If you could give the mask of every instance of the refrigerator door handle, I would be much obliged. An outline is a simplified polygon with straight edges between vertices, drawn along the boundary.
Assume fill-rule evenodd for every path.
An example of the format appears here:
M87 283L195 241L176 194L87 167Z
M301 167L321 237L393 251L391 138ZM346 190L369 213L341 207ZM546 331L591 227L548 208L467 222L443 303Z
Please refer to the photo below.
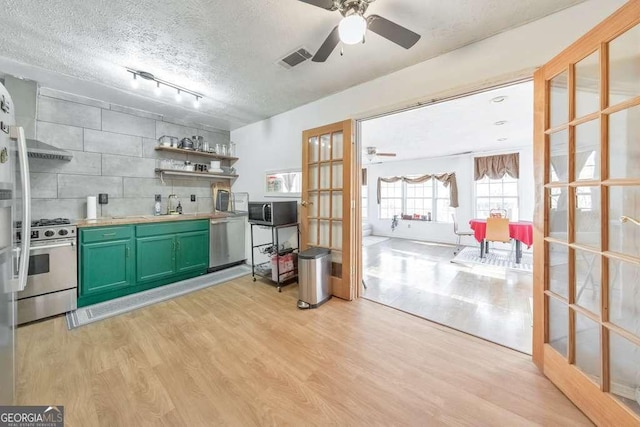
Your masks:
M9 126L10 138L16 140L17 144L18 158L21 176L22 206L22 240L19 254L17 291L21 291L25 289L27 281L29 262L29 252L31 236L31 196L28 157L27 156L26 141L23 127Z

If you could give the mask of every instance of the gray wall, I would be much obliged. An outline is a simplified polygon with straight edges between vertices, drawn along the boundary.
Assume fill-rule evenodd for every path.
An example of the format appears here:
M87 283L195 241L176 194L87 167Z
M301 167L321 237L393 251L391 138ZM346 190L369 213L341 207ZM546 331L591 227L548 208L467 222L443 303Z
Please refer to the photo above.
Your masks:
M162 183L155 173L156 159L169 158L205 163L211 159L197 156L154 151L159 136L166 135L182 137L202 134L206 140L215 143L229 143L229 132L186 123L176 123L167 117L56 91L45 88L39 88L36 130L38 139L72 152L74 156L70 162L56 160L30 159L31 183L33 194L33 219L63 217L78 219L86 217L86 197L109 193L109 204L98 206L98 216L115 216L152 214L155 194L162 194L164 211L168 194L175 194L180 198L185 213L200 212L211 212L213 208L209 179L187 178L173 178ZM190 202L190 194L196 194L196 202Z

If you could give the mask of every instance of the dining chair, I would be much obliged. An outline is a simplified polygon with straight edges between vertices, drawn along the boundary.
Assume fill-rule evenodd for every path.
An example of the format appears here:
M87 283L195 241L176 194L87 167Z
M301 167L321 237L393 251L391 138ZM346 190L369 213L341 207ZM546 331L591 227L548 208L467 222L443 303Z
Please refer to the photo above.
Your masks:
M468 230L460 231L458 227L458 225L455 214L451 214L451 215L453 222L454 229L454 233L457 237L456 247L454 251L454 255L457 255L461 249L460 247L461 245L461 238L464 236L473 236L474 234L473 230Z
M491 209L490 211L490 215L488 215L492 218L507 218L507 210L505 209Z
M486 232L484 242L480 244L485 246L481 248L481 257L488 252L488 246L489 242L494 242L509 243L511 239L509 231L509 218L488 217L486 223Z

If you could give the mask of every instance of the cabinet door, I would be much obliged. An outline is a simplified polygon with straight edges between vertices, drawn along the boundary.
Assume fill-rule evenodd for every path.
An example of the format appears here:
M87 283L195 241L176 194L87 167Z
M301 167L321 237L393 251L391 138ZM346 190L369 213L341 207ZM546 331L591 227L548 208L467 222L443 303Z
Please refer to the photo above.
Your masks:
M177 273L184 273L196 270L205 270L208 268L209 254L209 232L205 231L200 231L196 232L182 233L176 235L177 247Z
M174 234L157 236L137 238L136 265L136 276L137 282L145 282L157 280L172 276L175 272L175 249L176 243Z
M83 244L81 248L81 265L80 296L88 296L119 289L133 285L132 239L128 239L99 243Z

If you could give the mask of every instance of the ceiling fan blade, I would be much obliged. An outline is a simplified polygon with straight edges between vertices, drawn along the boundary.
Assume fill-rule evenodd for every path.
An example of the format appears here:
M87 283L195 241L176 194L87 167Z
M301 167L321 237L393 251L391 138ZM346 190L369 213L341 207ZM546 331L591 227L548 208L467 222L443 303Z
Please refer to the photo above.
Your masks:
M335 4L333 0L299 0L305 3L325 9L331 11L338 10L335 8Z
M332 31L318 50L312 59L313 62L325 62L331 54L338 44L340 40L339 38L338 25Z
M421 37L420 35L406 28L384 18L378 15L371 15L367 18L368 24L368 29L381 36L407 49L408 49L415 45Z
M395 157L398 155L395 153L383 153L377 152L376 155L379 156L391 157Z

